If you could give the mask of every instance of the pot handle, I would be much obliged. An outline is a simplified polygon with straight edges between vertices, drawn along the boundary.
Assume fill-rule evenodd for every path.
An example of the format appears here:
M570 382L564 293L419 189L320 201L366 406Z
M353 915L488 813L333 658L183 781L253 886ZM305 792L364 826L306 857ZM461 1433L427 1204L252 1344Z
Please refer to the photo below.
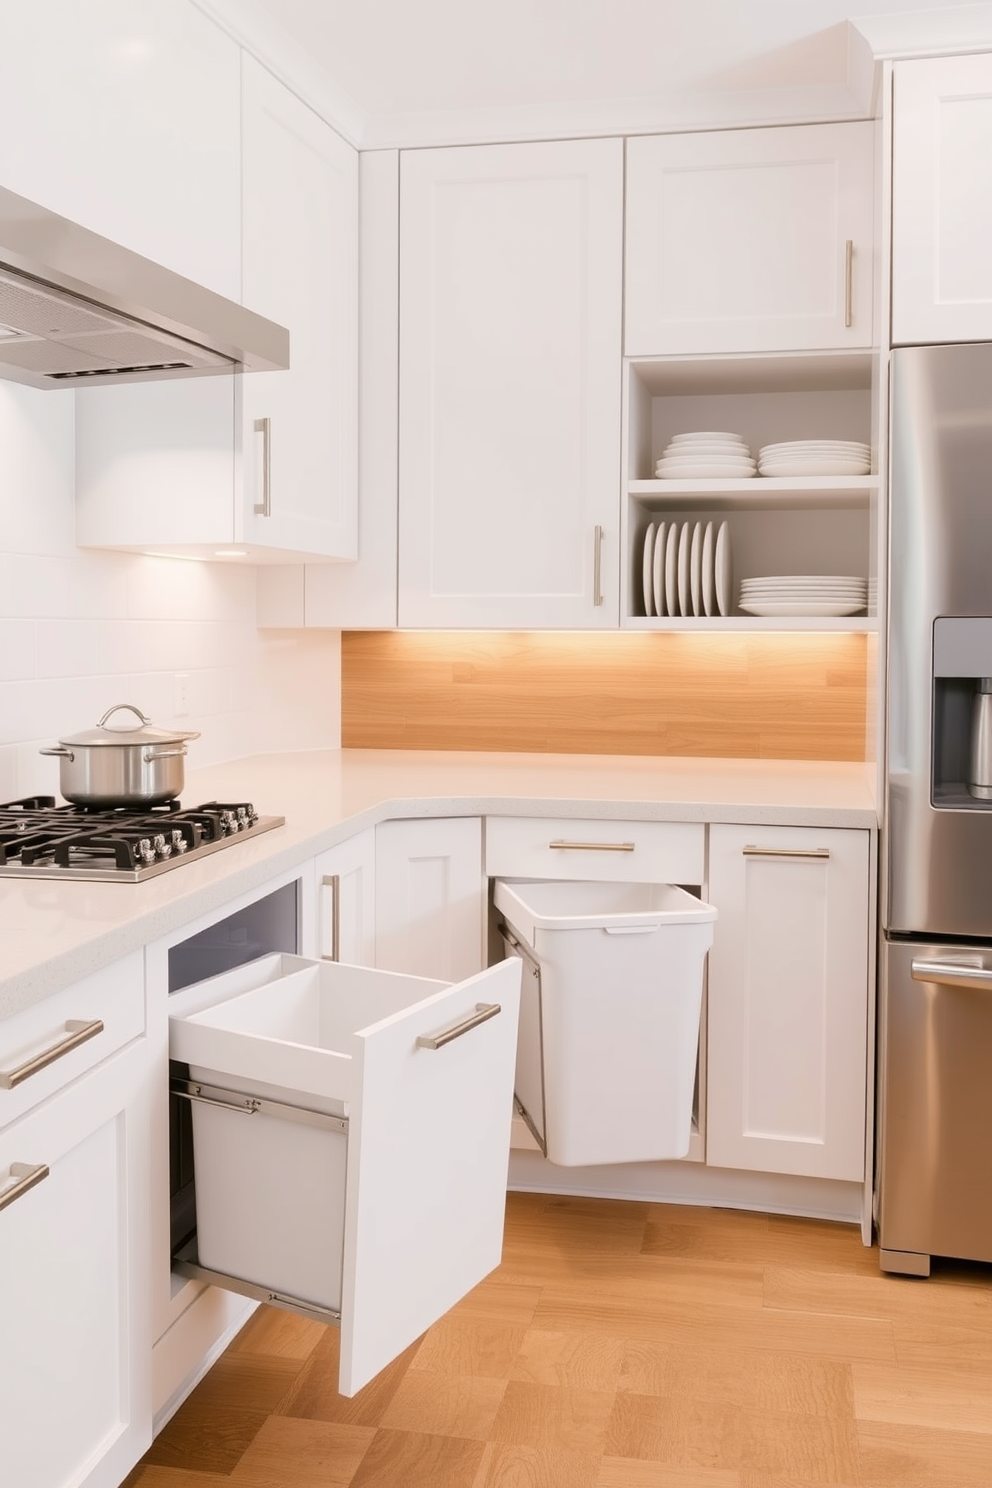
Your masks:
M107 724L107 720L115 713L122 710L126 710L130 711L139 719L142 726L146 725L151 721L135 705L125 704L114 705L99 719L98 727L103 727ZM122 730L123 733L130 730Z
M160 759L186 756L188 752L186 744L182 743L179 747L162 748L153 746L144 751L142 758L145 763L151 763Z
M39 749L39 754L46 756L50 756L64 758L71 762L75 759L73 751L61 745L56 747L44 748Z

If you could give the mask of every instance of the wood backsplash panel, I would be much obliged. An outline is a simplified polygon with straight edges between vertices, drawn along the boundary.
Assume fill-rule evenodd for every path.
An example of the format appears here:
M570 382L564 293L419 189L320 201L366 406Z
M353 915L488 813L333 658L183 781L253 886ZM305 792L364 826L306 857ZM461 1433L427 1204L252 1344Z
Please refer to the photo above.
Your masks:
M342 637L342 740L345 747L678 755L796 759L863 760L865 751L866 701L866 636L859 634L687 634L500 632L395 632L345 632Z

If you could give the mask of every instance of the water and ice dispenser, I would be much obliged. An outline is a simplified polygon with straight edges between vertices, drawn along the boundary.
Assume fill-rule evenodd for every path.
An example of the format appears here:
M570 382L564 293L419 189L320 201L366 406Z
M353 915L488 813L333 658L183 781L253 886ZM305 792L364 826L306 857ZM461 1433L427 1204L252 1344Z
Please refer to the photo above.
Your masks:
M939 617L934 622L933 649L933 726L931 756L931 801L936 808L992 808L992 617Z

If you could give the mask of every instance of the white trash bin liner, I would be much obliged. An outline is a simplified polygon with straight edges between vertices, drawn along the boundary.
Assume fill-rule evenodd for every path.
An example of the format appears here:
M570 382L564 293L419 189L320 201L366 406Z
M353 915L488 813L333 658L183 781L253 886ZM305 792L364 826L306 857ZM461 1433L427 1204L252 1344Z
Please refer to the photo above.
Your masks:
M539 1005L533 1002L539 983L525 971L523 999L532 998L531 1017L521 1008L517 1095L526 1109L534 1103L534 1069L543 1067L543 1111L527 1111L545 1140L548 1160L565 1167L678 1158L688 1153L705 957L713 938L717 909L676 886L665 884L495 880L494 900L510 931L540 967Z

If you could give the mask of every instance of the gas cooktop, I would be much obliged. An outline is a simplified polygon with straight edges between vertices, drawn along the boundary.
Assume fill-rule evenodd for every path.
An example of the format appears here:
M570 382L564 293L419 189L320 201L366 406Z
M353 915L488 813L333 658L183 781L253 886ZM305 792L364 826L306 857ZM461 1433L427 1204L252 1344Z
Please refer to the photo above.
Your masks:
M176 799L148 808L94 808L75 805L57 806L54 797L34 796L0 804L0 877L138 883L284 824L285 817L257 815L251 802L210 802L187 809Z

